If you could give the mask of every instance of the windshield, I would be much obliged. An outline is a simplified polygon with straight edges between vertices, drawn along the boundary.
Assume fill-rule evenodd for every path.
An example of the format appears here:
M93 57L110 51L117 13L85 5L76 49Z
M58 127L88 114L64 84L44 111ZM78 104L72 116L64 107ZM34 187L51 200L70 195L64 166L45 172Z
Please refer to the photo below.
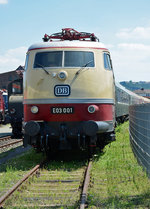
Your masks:
M39 68L40 65L44 67L61 67L62 65L62 51L57 51L55 52L47 52L37 53L35 57L34 68Z
M73 51L67 51L65 52L64 67L83 67L87 63L92 60L94 60L93 52L89 52ZM94 62L92 62L87 66L90 67L94 67Z
M93 52L81 51L52 51L50 52L41 52L36 54L34 64L34 68L39 68L40 66L40 65L44 67L78 67L82 67L88 63L88 67L94 67L94 54ZM93 62L90 61L93 60Z

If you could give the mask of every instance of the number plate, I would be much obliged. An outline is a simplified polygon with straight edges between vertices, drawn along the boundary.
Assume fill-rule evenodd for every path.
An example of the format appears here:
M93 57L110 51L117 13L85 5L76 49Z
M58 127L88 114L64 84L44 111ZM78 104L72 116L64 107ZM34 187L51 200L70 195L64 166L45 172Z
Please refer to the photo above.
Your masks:
M54 88L54 92L55 96L69 96L70 94L70 86L68 85L56 85Z
M74 107L52 107L51 109L51 113L54 114L73 114L74 112Z

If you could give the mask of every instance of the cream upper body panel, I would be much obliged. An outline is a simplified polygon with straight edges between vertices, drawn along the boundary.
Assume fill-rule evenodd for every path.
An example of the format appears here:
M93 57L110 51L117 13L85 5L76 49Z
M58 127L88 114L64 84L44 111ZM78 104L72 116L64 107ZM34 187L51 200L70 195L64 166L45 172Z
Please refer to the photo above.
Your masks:
M71 92L70 96L65 98L73 98L71 99L80 98L100 98L105 99L109 98L114 99L114 88L113 71L107 70L104 68L104 64L103 53L105 52L109 53L103 44L95 42L79 41L63 41L59 42L54 42L44 43L32 45L29 49L27 53L29 57L27 70L24 75L24 99L47 99L58 98L54 94L54 86L59 85L66 84L70 86ZM34 68L34 63L35 57L38 52L46 52L48 51L86 51L94 53L94 67L90 67L86 66L81 70L82 67L59 67L55 68L51 67L47 67L45 68L49 75L41 68ZM67 75L66 80L60 80L58 77L59 72L64 71ZM80 72L76 74L79 70Z

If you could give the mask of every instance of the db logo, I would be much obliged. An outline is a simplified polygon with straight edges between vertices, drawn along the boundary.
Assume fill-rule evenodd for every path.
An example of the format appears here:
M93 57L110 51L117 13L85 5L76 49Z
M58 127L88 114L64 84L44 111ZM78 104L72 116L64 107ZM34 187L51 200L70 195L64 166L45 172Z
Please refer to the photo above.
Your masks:
M70 86L68 85L56 85L54 88L54 92L55 96L69 96L70 94Z

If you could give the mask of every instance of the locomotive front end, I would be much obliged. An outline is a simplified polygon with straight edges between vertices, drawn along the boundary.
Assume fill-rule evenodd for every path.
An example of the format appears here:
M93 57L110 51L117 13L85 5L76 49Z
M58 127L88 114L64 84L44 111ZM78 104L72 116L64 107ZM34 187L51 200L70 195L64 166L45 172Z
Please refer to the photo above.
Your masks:
M96 146L97 143L102 144L112 137L113 139L114 125L115 120L114 115L114 85L113 74L110 55L107 49L105 49L101 43L90 41L83 41L77 40L73 41L67 40L69 41L61 41L49 42L32 45L29 49L27 53L24 81L24 145L29 143L49 152L60 149L70 149L79 147Z

